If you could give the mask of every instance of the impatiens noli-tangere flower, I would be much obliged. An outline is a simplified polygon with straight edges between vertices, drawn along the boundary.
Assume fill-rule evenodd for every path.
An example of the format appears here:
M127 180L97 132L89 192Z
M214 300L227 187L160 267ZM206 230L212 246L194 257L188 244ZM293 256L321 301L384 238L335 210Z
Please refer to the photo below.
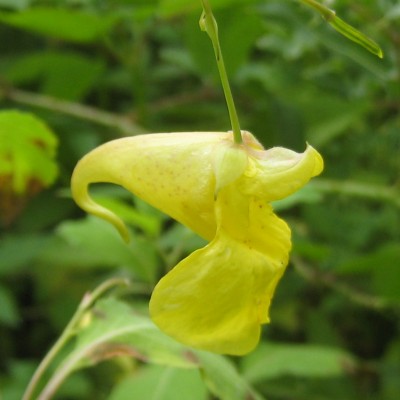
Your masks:
M251 351L258 343L262 324L269 322L269 307L276 287L288 263L288 255L291 247L290 230L286 223L274 214L270 202L287 197L307 183L312 177L321 173L324 164L318 152L309 145L303 154L279 147L266 150L249 132L242 132L243 143L234 143L231 132L188 132L151 134L119 139L107 143L95 149L80 160L72 176L72 193L75 200L84 210L110 221L127 241L129 236L127 228L121 219L112 212L93 201L87 189L91 183L106 182L118 184L194 231L209 242L206 246L195 251L177 265L157 283L150 301L150 315L159 328L182 343L213 352L240 355Z

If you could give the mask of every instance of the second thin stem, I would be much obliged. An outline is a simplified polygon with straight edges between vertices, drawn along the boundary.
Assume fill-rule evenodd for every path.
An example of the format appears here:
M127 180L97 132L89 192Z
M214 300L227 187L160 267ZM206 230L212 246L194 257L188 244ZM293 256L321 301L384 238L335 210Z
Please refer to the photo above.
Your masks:
M231 122L234 139L235 143L239 144L242 143L242 138L240 126L231 90L219 42L218 31L218 27L210 6L207 0L202 0L203 8L203 12L200 21L200 28L208 34L212 42L216 58L219 73L226 101Z

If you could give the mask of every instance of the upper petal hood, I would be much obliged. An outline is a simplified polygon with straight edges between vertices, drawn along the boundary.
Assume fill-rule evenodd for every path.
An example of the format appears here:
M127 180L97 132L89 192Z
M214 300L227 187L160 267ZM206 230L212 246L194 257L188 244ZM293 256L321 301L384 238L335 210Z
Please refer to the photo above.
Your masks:
M106 219L115 225L126 240L128 235L124 223L115 215L92 200L88 193L88 187L91 183L102 182L114 183L122 186L150 204L187 226L205 238L211 240L215 233L216 226L213 207L215 186L214 160L218 151L232 145L231 134L227 132L192 132L188 133L167 133L143 135L114 140L96 148L81 159L73 172L71 184L73 198L84 210Z
M298 153L288 149L280 147L276 147L266 150L255 149L247 145L247 149L250 156L248 166L238 185L241 191L248 195L263 199L267 201L275 201L287 197L305 185L311 178L320 174L323 169L323 160L321 156L312 146L308 145L304 153Z

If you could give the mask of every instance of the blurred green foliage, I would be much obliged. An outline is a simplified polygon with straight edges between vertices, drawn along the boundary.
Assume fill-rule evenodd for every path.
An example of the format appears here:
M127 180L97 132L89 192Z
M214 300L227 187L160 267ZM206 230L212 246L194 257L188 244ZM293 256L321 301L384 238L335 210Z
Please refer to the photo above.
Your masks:
M163 352L154 344L152 356L140 357L141 336L123 339L123 356L73 373L56 397L62 399L213 399L266 398L272 400L364 399L397 400L400 396L400 9L397 0L332 1L330 5L342 18L380 43L386 57L381 60L339 35L315 12L293 0L211 0L219 26L221 44L243 129L251 130L267 147L277 145L303 151L306 140L323 154L326 166L323 176L292 198L275 206L292 227L294 248L291 263L277 291L271 311L272 323L264 328L263 341L252 354L237 360L203 353L194 368L180 369L175 346L166 353L161 367L152 364ZM148 298L156 281L187 254L205 243L192 233L121 189L100 185L94 188L97 198L120 214L131 226L133 241L125 246L112 227L77 210L69 195L69 178L78 159L101 142L130 133L231 129L209 38L199 30L200 0L0 0L0 115L29 115L31 128L43 141L49 126L58 144L58 179L52 187L31 193L18 207L4 207L0 237L0 399L19 400L37 364L67 324L84 293L110 277L130 278L133 286L116 292L122 300L103 300L93 318L113 307L115 320L133 311L146 320ZM21 138L24 121L0 135L1 150ZM49 160L32 161L32 151L27 150L25 164L56 177ZM101 321L90 320L65 357L74 353ZM45 153L43 145L33 149ZM26 151L21 144L18 155Z

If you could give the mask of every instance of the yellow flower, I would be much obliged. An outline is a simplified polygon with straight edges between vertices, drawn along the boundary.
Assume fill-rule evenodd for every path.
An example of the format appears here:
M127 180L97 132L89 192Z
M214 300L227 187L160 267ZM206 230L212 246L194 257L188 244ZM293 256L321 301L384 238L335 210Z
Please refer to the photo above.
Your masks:
M72 176L72 191L75 201L85 210L106 219L115 225L124 238L128 239L128 232L124 224L115 214L94 202L88 194L89 183L108 182L120 185L191 229L210 242L207 246L192 253L171 270L155 287L150 303L150 313L153 320L163 331L185 344L219 353L241 355L251 351L258 343L262 324L269 322L269 306L277 284L288 263L288 255L291 247L290 230L285 222L275 215L269 202L289 196L322 171L323 163L320 154L309 145L303 154L279 147L265 150L249 132L243 132L243 144L234 144L231 132L191 132L181 133L153 134L120 139L102 145L85 156L78 164Z

